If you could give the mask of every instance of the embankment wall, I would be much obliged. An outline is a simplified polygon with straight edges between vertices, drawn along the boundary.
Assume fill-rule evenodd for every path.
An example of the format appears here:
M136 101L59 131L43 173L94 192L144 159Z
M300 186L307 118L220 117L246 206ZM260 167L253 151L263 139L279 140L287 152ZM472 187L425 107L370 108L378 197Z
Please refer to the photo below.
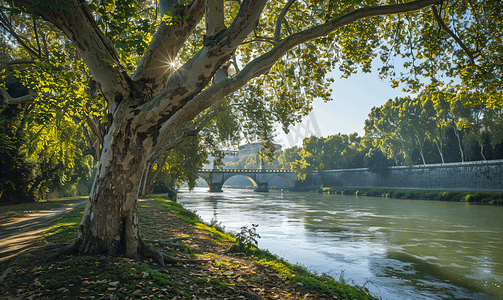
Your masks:
M459 163L455 163L423 165L417 165L409 167L391 167L378 173L371 172L367 168L344 170L335 170L325 171L327 182L326 186L335 186L377 188L429 189L434 190L454 190L477 191L503 191L503 160L493 160L489 161L483 161ZM321 179L317 173L313 173L313 186L321 186Z

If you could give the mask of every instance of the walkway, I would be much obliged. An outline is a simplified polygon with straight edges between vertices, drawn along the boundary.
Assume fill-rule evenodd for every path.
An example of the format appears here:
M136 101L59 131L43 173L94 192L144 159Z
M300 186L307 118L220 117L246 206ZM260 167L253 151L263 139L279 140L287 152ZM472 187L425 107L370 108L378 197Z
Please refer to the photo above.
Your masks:
M10 260L14 258L18 253L30 247L35 242L42 232L46 229L57 219L66 213L80 205L85 203L87 201L81 201L70 204L65 204L63 207L55 209L42 211L25 215L19 218L16 218L11 222L4 224L0 224L0 276L10 263Z

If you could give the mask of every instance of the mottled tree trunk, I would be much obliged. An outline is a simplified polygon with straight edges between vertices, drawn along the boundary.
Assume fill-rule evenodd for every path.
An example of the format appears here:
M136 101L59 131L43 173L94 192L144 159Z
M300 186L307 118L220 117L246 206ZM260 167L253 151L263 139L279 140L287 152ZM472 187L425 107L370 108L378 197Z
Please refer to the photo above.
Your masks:
M139 132L127 132L130 128L130 122L125 122L117 127L114 123L105 139L104 146L97 173L79 229L79 252L91 254L105 252L111 255L124 254L129 257L136 257L140 251L140 236L138 224L138 204L137 200L143 172L146 162L146 156L149 145L145 145L145 139L139 138Z

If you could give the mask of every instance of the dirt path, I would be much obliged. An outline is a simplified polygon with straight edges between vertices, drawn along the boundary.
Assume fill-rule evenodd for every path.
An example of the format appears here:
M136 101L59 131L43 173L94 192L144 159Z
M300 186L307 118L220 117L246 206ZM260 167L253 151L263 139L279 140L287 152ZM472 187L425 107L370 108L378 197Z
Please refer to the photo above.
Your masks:
M59 208L48 210L44 210L24 215L4 224L0 224L0 276L7 268L14 257L20 252L30 247L35 242L42 232L50 226L55 220L76 207L86 202L84 201L79 201L74 203L66 204Z

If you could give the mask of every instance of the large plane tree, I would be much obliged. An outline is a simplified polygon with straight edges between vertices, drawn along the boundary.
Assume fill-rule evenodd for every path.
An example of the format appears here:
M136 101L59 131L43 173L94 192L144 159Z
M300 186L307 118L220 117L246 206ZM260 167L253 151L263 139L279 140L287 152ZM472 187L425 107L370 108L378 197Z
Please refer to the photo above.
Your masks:
M157 10L152 1L8 0L1 4L2 15L32 14L60 30L69 40L89 70L107 104L107 127L102 136L102 145L97 173L75 243L66 250L90 254L106 252L111 255L124 254L129 257L141 255L155 257L163 264L163 255L151 249L142 241L138 224L138 194L146 166L186 137L197 133L207 121L190 122L203 113L210 118L222 101L231 101L236 110L248 111L258 124L268 118L282 123L285 128L307 113L314 98L330 99L328 71L337 66L346 77L360 69L370 72L372 59L379 57L383 63L378 76L390 76L394 85L404 84L407 89L418 90L426 83L439 85L443 77L457 79L449 85L458 86L485 94L488 103L501 104L501 18L501 2L469 0L450 1L430 0L405 1L363 0L290 0L286 1L248 0L225 1L221 0L159 0L161 20L138 20L147 27L158 24L151 38L146 30L141 36L151 39L140 60L126 60L117 53L129 44L118 38L138 34L126 28L131 21L123 12L140 4L147 10ZM14 99L3 91L5 102L15 104L32 100L36 94ZM396 56L405 62L405 74L397 74L393 65ZM264 122L264 131L270 130L270 123Z

